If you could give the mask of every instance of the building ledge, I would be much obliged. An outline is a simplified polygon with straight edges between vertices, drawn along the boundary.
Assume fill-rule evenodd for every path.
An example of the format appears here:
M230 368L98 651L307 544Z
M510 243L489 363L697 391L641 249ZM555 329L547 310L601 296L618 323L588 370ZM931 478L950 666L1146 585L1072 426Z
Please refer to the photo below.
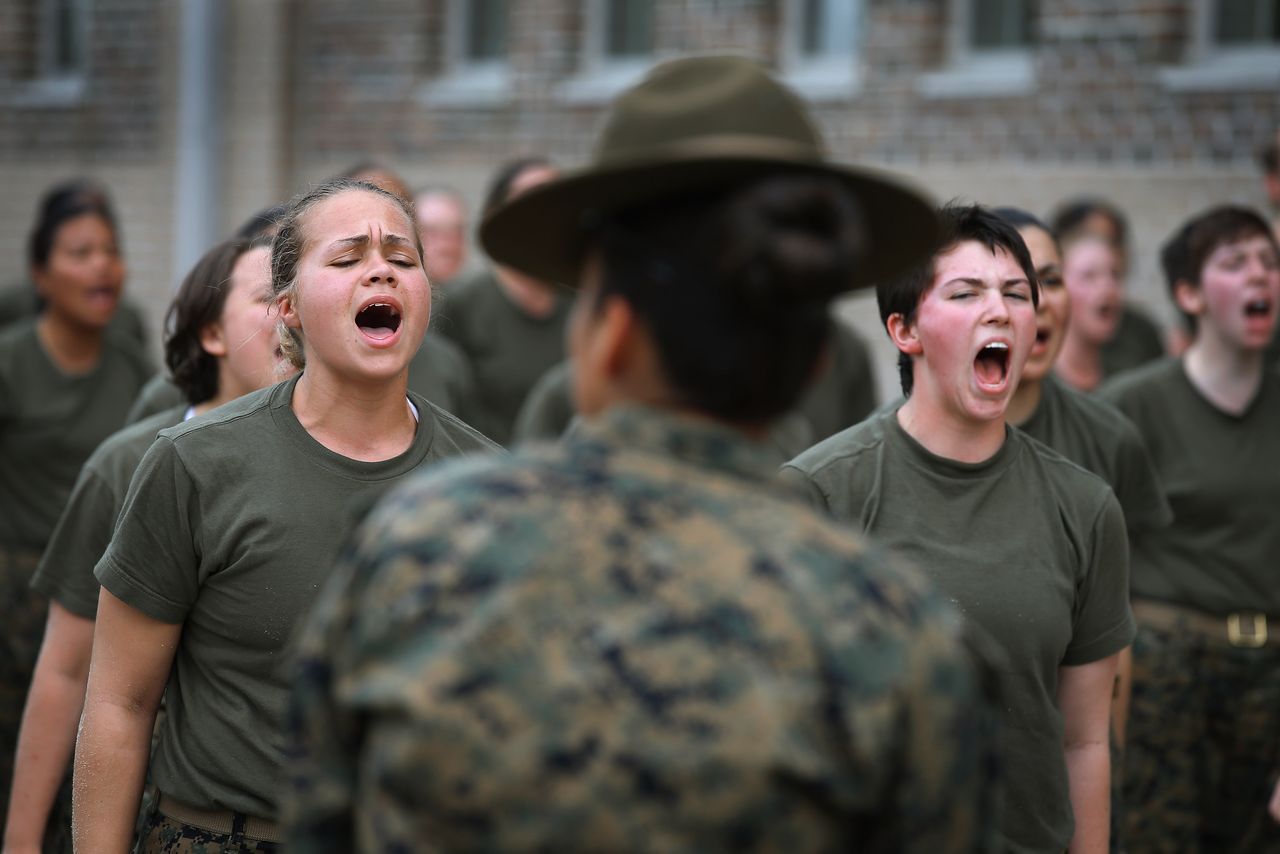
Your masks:
M499 108L508 106L515 100L506 63L462 66L423 84L418 90L417 97L424 106L454 108Z
M934 72L922 74L917 80L916 90L925 99L960 99L1025 96L1034 92L1036 85L1034 64L1029 52L1018 51L972 56Z
M633 60L600 62L592 64L574 76L562 82L556 89L556 95L564 103L576 106L595 106L607 104L623 91L638 83L653 66L657 60L652 56Z
M1158 75L1161 85L1167 90L1175 92L1212 92L1250 90L1273 90L1280 86L1280 48L1256 48L1219 52L1187 65L1166 67L1159 70Z
M846 101L858 94L861 86L861 77L851 55L835 59L800 62L789 65L782 70L782 79L800 94L812 101Z
M3 100L10 107L51 108L72 108L80 105L86 100L88 88L84 76L40 78L18 83Z

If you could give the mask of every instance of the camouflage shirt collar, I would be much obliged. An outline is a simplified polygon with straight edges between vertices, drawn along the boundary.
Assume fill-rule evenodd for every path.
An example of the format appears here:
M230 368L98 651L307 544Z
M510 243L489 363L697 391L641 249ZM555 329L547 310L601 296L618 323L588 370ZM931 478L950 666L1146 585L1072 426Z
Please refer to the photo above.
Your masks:
M613 406L606 412L582 423L578 436L584 440L601 442L628 450L657 454L695 466L716 470L754 480L770 480L778 467L777 454L766 442L751 439L740 430L722 423L672 411L632 404Z

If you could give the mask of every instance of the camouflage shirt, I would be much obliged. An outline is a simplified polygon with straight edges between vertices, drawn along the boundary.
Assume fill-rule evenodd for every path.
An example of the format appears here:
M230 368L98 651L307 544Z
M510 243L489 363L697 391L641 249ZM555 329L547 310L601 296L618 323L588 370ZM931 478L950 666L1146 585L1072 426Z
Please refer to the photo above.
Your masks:
M992 721L988 674L952 610L926 584L863 546L856 536L819 517L773 478L774 454L721 427L638 408L617 408L555 445L529 445L507 460L446 465L386 497L359 531L303 633L292 713L284 817L293 851L490 850L720 851L737 850L986 851L994 827Z

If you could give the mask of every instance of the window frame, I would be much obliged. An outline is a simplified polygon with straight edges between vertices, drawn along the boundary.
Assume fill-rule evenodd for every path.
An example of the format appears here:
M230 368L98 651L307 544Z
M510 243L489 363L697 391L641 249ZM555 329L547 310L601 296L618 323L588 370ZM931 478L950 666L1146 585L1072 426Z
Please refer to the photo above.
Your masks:
M1032 13L1030 42L1023 46L996 48L979 48L974 46L972 26L973 0L948 0L946 4L945 66L937 71L922 74L917 82L917 90L923 97L931 99L1014 97L1029 95L1036 89L1034 53L1036 42L1037 13Z
M865 0L824 0L828 3L854 3L853 28L846 50L831 54L807 55L802 46L807 23L805 0L782 0L778 43L777 48L780 68L786 81L804 95L814 100L844 100L856 94L862 83L863 38L866 27L867 10Z
M60 38L56 18L61 0L34 0L36 27L32 73L20 86L7 102L21 106L76 106L87 98L91 47L90 17L92 10L91 0L68 0L72 14L71 26L76 28L77 55L72 68L65 70L53 68Z
M606 103L626 89L639 82L644 76L661 58L655 32L649 53L631 56L611 57L606 52L608 13L607 4L611 0L580 0L581 21L579 63L576 73L561 84L558 90L559 97L568 104L597 105Z
M474 60L468 54L470 13L472 6L470 0L446 0L443 9L445 17L442 30L443 66L440 74L425 85L420 92L420 100L427 106L462 107L503 107L513 102L513 95L510 83L510 42L512 11L510 0L506 0L504 7L506 18L504 44L500 59Z
M1216 42L1214 32L1218 0L1190 0L1187 13L1190 17L1188 30L1189 34L1182 64L1161 68L1158 76L1164 88L1177 92L1205 92L1268 89L1280 86L1280 41L1261 43L1223 44Z

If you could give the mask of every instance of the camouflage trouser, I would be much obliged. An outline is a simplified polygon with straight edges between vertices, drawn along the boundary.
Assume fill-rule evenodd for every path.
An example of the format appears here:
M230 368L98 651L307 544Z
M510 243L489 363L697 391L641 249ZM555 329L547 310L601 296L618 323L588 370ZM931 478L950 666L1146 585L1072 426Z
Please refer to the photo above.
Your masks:
M154 811L149 818L142 834L134 850L134 854L274 854L282 849L278 843L257 840L240 835L213 832L186 824Z
M1186 854L1225 852L1280 852L1280 827L1267 815L1267 804L1280 764L1280 646L1242 650L1187 630L1168 632L1140 625L1133 649L1134 668L1133 693L1124 759L1125 848L1128 853L1171 852Z
M0 545L0 834L3 830L14 768L16 744L26 697L42 638L47 611L47 600L29 587L29 583L38 563L40 553L29 549L19 549Z

